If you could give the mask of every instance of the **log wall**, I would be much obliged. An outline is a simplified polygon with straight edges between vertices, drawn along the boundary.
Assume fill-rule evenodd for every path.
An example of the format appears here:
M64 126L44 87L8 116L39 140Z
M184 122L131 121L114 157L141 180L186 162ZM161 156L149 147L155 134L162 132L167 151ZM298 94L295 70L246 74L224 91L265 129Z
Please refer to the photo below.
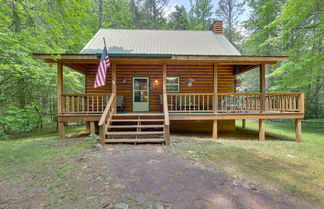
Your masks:
M135 76L146 76L150 77L150 111L162 111L162 107L160 99L160 95L162 94L162 73L163 65L151 65L137 64L133 65L129 64L125 65L117 65L117 95L124 95L125 108L125 112L132 112L132 78ZM185 65L167 64L167 76L180 76L180 92L185 93L213 93L213 65ZM218 81L218 93L228 93L235 92L234 84L233 65L219 65L217 69ZM97 65L89 65L88 70L86 73L86 93L111 93L111 70L108 70L107 75L107 85L103 87L95 88L93 86L97 69ZM188 79L194 79L191 87L186 86Z

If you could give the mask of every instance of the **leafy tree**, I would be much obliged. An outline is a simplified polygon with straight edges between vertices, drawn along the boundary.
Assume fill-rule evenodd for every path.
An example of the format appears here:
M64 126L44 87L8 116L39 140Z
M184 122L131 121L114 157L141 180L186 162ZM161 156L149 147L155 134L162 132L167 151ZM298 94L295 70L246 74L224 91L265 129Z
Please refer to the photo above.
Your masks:
M175 7L175 11L170 14L169 17L169 25L171 29L176 30L187 30L189 27L188 15L186 10L184 6L182 5L180 6L176 5Z
M32 58L31 54L35 52L50 52L61 53L78 52L86 41L91 37L92 31L90 26L95 22L91 14L92 8L90 0L54 1L46 1L41 2L34 0L27 0L23 1L17 0L10 1L2 0L0 10L0 87L0 117L3 119L0 125L2 131L8 134L40 128L47 122L54 120L56 101L56 68L46 66L43 62ZM81 90L83 87L80 77L76 72L65 71L66 77L73 81L69 86L66 86L66 90ZM15 125L11 124L15 119Z
M265 26L269 24L278 16L283 5L286 0L248 0L247 3L251 10L249 19L246 21L245 26L248 31L249 29L249 36L244 48L246 53L250 54L261 55L276 55L281 51L273 46L266 46L262 45L268 38L277 36L279 32L278 30L271 30Z
M130 2L127 0L95 0L94 4L95 8L93 9L97 10L98 16L98 27L101 28L134 28L134 24L132 22L132 17L131 13Z
M305 92L306 113L306 117L323 117L324 108L323 104L324 92L323 88L324 78L323 66L320 64L324 61L323 48L323 38L324 30L322 10L323 10L323 2L318 0L310 0L306 1L300 0L257 0L247 2L252 10L251 15L246 25L251 34L250 38L246 43L246 52L259 55L285 55L289 56L289 61L284 62L279 65L268 69L267 83L271 83L270 91L300 91Z
M213 7L211 3L211 0L190 0L191 10L190 8L189 15L190 29L197 30L205 30L209 28L211 24L212 18L211 19L212 14L212 11Z
M280 15L275 18L267 27L268 30L277 30L281 32L275 37L271 37L262 45L263 47L272 46L282 49L284 55L288 55L290 57L289 61L283 63L269 76L276 78L275 86L272 88L275 90L304 91L306 94L306 106L307 116L318 117L323 117L324 77L323 64L324 56L323 51L324 29L323 16L321 12L323 8L323 2L315 0L304 1L300 0L288 0L282 8Z

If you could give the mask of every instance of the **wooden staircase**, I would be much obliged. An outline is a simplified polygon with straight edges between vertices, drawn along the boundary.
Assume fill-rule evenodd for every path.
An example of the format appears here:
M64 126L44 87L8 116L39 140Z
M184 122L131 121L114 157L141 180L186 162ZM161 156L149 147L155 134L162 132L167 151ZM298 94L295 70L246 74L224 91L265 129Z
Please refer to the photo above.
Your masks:
M170 130L169 115L167 105L167 98L166 93L163 93L163 113L128 113L116 114L116 93L112 93L107 104L98 124L99 128L99 132L100 138L99 142L103 145L109 143L163 143L170 146Z
M109 124L107 124L107 129L105 132L105 143L166 143L166 133L164 129L164 125L165 119L163 113L125 113L119 114L113 113Z

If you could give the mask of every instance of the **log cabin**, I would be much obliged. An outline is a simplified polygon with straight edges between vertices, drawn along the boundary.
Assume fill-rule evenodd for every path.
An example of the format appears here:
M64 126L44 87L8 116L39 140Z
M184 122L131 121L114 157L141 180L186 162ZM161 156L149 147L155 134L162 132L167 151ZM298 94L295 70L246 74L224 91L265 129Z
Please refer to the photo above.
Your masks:
M59 132L60 137L64 139L65 131L64 123L71 121L85 121L87 133L99 133L101 144L114 143L159 143L170 144L170 130L193 131L210 131L213 138L217 139L218 131L230 131L235 129L235 120L243 120L243 128L247 119L259 119L259 141L265 141L265 119L287 118L295 120L296 141L301 142L301 120L304 116L304 93L267 93L265 87L265 73L266 67L289 59L284 56L254 56L242 55L226 38L223 34L222 21L214 21L209 30L203 31L142 30L100 29L78 54L33 54L34 58L57 64L57 96ZM68 94L64 92L63 83L63 67L67 67L85 75L85 92L81 94ZM259 70L259 92L251 93L237 93L237 87L236 76L253 69ZM106 85L102 87L94 88L94 82L102 50L104 45L103 38L105 38L112 66L107 72Z

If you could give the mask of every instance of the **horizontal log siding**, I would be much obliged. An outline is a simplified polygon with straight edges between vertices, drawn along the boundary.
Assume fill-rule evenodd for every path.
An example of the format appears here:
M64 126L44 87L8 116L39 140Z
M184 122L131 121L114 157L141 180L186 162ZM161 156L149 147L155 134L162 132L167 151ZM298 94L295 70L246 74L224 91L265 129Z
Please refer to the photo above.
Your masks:
M183 93L213 93L213 65L167 65L167 76L180 76L180 91ZM218 69L218 93L231 93L235 92L234 88L234 84L233 65L219 65L217 69ZM192 79L196 80L192 82L192 86L188 88L187 83L188 79Z
M217 69L218 83L218 93L231 93L235 92L235 88L233 70L233 65L219 65Z
M180 92L185 93L212 93L213 91L213 66L211 65L167 65L167 76L179 76L180 78ZM187 83L188 79L194 79L194 81L192 81L192 86L188 88Z
M105 86L94 88L94 83L98 66L96 65L88 65L88 68L85 77L86 89L86 93L111 93L112 85L112 76L111 69L108 70L107 75L106 81L107 83Z
M146 76L150 77L150 111L157 111L162 112L162 106L160 103L160 94L162 94L162 65L117 65L117 95L124 95L125 107L125 112L132 112L132 78L136 76ZM124 79L126 79L126 83L122 83ZM155 81L156 80L159 82L155 83Z
M162 94L162 75L163 65L137 65L117 65L117 95L124 95L125 107L125 112L132 112L132 77L137 76L150 76L150 111L162 111L162 106L160 103L160 94ZM213 93L213 65L167 65L167 76L180 76L180 92L187 93ZM234 92L234 84L233 65L218 65L218 93L230 93ZM111 70L108 70L107 77L107 86L96 88L93 87L97 69L97 65L90 65L86 74L86 93L111 93ZM188 79L194 79L191 87L186 86ZM122 82L126 78L126 83ZM158 83L154 82L158 79Z

